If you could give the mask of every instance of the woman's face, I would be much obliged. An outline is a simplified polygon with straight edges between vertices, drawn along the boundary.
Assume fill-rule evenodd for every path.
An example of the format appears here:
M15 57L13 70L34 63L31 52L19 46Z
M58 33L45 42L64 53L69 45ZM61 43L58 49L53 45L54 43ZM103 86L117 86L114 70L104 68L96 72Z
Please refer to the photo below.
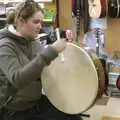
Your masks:
M27 21L23 20L22 20L21 24L21 28L20 31L23 36L27 38L36 38L39 33L42 26L42 22L43 18L41 16L41 11L36 12L31 18L30 17Z

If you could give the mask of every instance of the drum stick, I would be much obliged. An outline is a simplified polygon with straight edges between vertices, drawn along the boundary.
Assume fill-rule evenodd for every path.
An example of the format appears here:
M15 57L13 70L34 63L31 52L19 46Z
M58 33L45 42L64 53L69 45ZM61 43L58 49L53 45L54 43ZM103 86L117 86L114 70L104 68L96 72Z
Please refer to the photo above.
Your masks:
M60 40L60 35L59 28L56 28L56 34L57 40ZM60 54L60 58L63 63L65 60L63 52L61 53Z

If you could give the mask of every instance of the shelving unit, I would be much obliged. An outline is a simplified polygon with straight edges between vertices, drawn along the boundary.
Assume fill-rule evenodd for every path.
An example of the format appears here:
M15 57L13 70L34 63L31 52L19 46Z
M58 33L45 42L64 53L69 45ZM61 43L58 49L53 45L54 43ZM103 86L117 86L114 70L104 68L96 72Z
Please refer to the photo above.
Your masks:
M109 85L108 88L108 96L113 97L119 97L120 99L120 91L117 87L113 85Z
M111 97L120 97L120 89L117 88L116 85L117 78L119 74L120 73L109 73L108 77L109 77L108 91L108 95Z

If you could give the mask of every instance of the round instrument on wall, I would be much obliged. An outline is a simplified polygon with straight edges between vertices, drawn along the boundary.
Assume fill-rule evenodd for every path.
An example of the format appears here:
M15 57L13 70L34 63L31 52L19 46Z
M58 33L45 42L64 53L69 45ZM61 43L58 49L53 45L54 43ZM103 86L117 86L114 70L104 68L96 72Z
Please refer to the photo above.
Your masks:
M89 16L92 18L96 19L100 17L101 13L101 1L99 0L88 0L89 10Z
M100 0L101 4L101 11L100 18L103 18L107 16L108 10L108 0Z

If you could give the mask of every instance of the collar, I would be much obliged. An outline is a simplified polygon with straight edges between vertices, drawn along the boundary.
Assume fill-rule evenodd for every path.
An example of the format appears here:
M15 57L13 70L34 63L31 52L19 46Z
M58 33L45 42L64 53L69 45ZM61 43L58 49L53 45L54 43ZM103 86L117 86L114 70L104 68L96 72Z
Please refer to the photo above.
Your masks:
M17 40L15 41L21 44L25 44L24 45L28 44L32 42L32 40L29 40L23 37L22 36L21 34L17 32L13 25L8 25L8 31L11 33L10 36L12 38L15 40Z
M14 34L18 36L21 36L22 37L20 33L17 32L13 25L8 25L8 31L9 31Z

